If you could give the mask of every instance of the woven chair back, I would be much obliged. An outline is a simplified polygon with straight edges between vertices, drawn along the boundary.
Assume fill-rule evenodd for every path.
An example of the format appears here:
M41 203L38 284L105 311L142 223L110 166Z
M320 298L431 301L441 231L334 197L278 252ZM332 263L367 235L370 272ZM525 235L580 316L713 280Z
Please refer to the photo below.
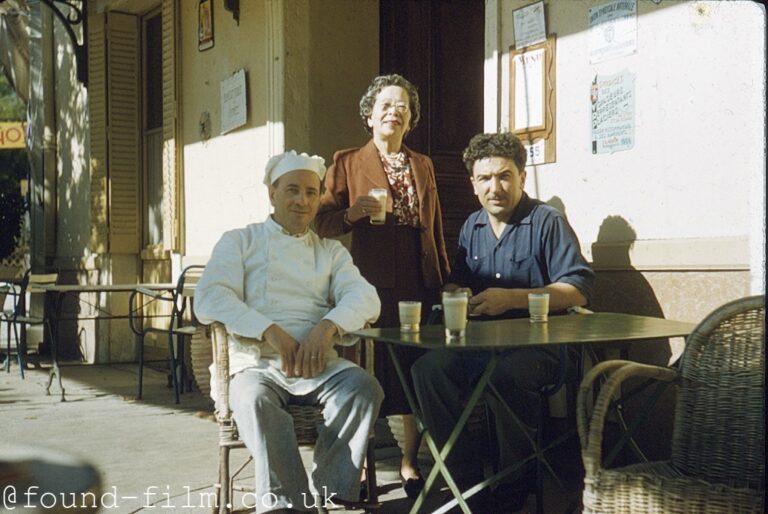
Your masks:
M765 300L762 295L734 301L719 308L702 321L688 338L681 364L681 384L678 392L675 425L672 444L672 465L685 474L712 482L725 483L735 486L765 486L765 335L764 330Z

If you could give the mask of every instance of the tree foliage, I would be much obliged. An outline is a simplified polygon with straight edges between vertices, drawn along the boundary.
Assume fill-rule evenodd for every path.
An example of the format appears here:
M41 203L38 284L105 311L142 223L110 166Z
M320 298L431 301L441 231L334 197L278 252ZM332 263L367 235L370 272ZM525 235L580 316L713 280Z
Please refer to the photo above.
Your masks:
M0 72L0 121L20 121L25 119L25 106L18 98L2 72Z
M27 177L29 166L25 149L6 150L0 150L0 259L4 259L12 254L18 243L21 234L22 222L26 207L24 199L21 195L20 180ZM18 99L2 73L0 73L0 121L16 121L25 119L25 107Z

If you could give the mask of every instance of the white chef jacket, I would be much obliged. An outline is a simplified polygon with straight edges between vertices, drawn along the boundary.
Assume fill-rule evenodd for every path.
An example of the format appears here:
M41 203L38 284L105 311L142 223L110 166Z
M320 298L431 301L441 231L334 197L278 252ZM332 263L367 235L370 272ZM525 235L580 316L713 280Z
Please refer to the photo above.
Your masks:
M292 394L301 395L311 392L332 375L353 365L350 361L340 358L332 347L326 356L326 369L317 376L307 379L300 377L287 378L282 372L280 354L263 341L263 333L274 322L300 343L320 320L327 319L339 328L336 344L351 345L358 339L345 334L376 321L380 312L380 301L375 289L361 276L348 251L337 240L323 239L310 230L299 236L290 235L269 216L265 222L226 232L216 246L195 291L194 311L199 320L204 323L219 321L225 325L229 334L230 375L248 369L257 369L267 374Z

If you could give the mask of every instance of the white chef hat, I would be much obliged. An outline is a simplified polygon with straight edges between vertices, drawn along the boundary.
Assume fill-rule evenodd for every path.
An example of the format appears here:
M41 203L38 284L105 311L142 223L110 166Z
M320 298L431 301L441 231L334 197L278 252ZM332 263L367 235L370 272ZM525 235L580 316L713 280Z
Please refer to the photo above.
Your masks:
M316 155L310 156L306 153L297 154L296 150L291 150L281 154L271 157L268 162L265 169L264 182L268 187L283 175L289 172L297 170L306 170L315 172L320 177L321 183L325 175L326 169L323 158Z

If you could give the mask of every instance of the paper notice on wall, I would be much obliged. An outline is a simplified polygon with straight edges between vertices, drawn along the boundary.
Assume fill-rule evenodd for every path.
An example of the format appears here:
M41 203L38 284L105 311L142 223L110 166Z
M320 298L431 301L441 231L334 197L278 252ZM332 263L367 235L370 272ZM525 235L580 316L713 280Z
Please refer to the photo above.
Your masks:
M245 71L241 69L228 78L221 81L220 85L221 105L221 134L225 134L230 131L246 123L247 116Z
M544 106L544 63L545 57L544 48L520 54L514 56L515 75L514 98L514 130L533 129L543 128L545 115Z
M634 146L634 131L635 119L634 112L635 76L627 70L617 74L608 76L600 76L596 75L591 85L590 95L592 122L592 153L612 153L617 151L628 150Z
M544 11L544 0L538 2L513 11L514 32L515 40L515 48L519 50L523 48L546 40L546 33Z
M532 143L528 142L522 142L527 154L527 158L526 165L532 165L545 164L545 139L539 139Z
M636 0L613 0L607 3L589 8L589 32L588 36L590 60L592 64L619 57L634 54L636 50L637 25L636 20Z

